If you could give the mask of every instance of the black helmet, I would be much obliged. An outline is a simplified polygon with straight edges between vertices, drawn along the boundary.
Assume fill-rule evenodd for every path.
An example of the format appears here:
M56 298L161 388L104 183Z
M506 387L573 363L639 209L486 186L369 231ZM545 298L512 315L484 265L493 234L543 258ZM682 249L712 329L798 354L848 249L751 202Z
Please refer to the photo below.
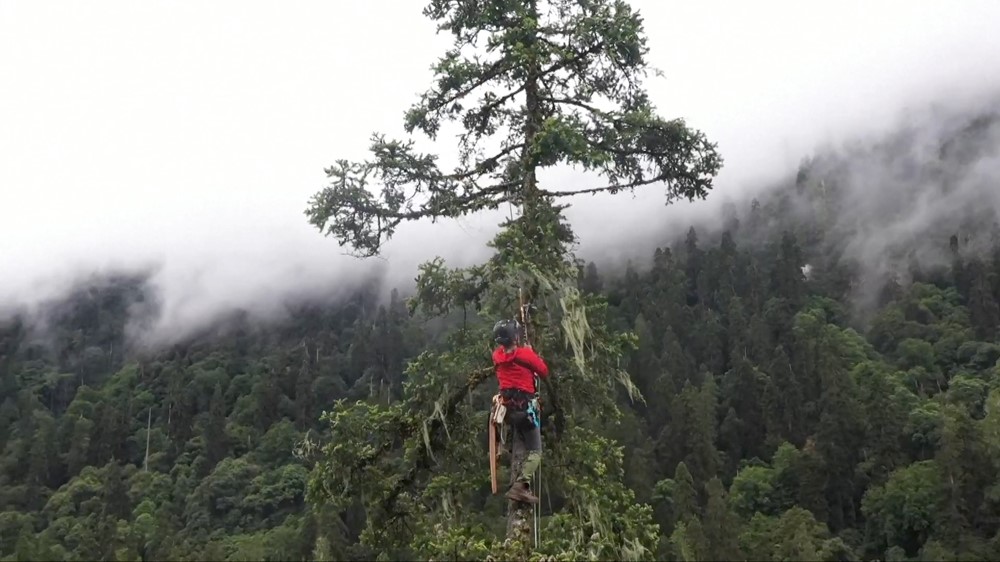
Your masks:
M495 342L504 346L510 346L520 339L520 323L513 319L499 320L494 326L493 333Z

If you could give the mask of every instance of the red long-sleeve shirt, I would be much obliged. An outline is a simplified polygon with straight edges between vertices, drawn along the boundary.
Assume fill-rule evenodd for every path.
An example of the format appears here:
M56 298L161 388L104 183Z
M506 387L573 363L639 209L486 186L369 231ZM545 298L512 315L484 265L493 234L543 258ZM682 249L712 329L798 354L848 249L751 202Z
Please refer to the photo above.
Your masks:
M547 364L532 349L524 347L517 347L508 354L504 347L500 346L494 350L492 357L495 367L500 390L514 388L530 393L534 393L534 372L543 378L549 375Z

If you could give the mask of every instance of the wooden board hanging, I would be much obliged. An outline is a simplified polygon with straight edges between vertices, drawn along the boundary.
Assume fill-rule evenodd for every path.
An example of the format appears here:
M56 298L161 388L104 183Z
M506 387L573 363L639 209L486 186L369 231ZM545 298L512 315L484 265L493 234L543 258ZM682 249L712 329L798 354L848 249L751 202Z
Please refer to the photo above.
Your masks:
M497 437L496 424L493 418L492 410L489 419L489 457L492 491L493 495L496 495L498 491L497 470Z

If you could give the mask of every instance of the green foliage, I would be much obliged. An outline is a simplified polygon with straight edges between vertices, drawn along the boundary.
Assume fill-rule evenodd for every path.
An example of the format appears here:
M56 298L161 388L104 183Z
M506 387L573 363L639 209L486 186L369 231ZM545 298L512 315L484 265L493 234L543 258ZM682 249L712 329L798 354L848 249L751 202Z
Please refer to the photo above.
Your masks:
M410 307L371 279L338 304L310 303L290 311L288 321L260 327L238 317L166 350L130 348L126 327L144 323L129 313L154 300L142 279L117 278L88 284L31 315L0 322L0 560L308 560L515 559L992 560L1000 557L1000 345L992 319L999 294L1000 248L983 257L956 248L953 266L928 272L911 263L881 290L838 250L844 242L829 224L852 191L839 188L842 178L815 171L726 217L715 232L703 228L654 251L650 262L602 272L573 258L573 232L541 188L493 241L494 257L482 264L455 270L439 259L423 266ZM543 387L545 454L542 466L538 543L504 539L507 502L489 493L484 424L490 395L489 328L497 317L515 314L520 289L535 306L530 340L551 365L555 377ZM531 156L536 167L570 157L594 168L630 165L608 151L591 150L596 128L562 113L538 119ZM463 40L483 18L519 13L494 31L494 56L533 57L521 3L442 3L431 8ZM618 33L626 61L633 28L610 3L569 4L565 17L607 9L605 20L578 18L571 33ZM462 51L431 93L455 90L483 77ZM415 129L422 119L465 114L450 101L436 114L412 114ZM990 225L968 219L964 232L990 232ZM523 167L508 173L525 180Z
M655 546L658 540L658 527L652 520L652 507L635 502L635 494L621 483L623 477L622 448L613 446L609 439L603 438L591 431L577 427L564 436L554 461L558 467L565 463L575 463L554 476L567 500L566 508L548 518L541 532L544 538L536 552L542 554L550 554L561 560L655 560Z
M359 255L374 256L402 222L427 218L456 217L508 203L531 206L533 197L559 198L577 194L628 191L650 184L667 184L667 200L705 198L722 163L712 143L679 119L667 120L658 116L643 88L647 51L641 17L624 2L601 1L581 3L567 0L458 4L434 0L423 12L456 38L454 45L434 66L434 83L405 114L405 132L420 131L434 141L444 125L453 122L460 126L455 170L441 169L436 155L416 151L415 140L390 140L380 133L371 136L372 159L358 163L339 160L325 171L333 183L313 196L306 212L309 222ZM541 190L535 183L537 169L559 165L579 166L604 178L608 184L568 191Z
M890 545L902 547L908 556L914 556L925 543L932 532L945 501L945 489L940 479L940 471L933 460L918 462L893 472L886 485L869 489L862 504L862 510L869 519L868 537L879 542L872 546L879 551Z
M314 431L320 427L307 410L295 408L306 391L322 402L330 398L323 387L344 385L341 367L301 377L319 365L346 365L351 324L377 321L377 305L360 293L355 300L324 311L317 309L301 311L290 325L274 326L250 336L249 325L234 326L229 335L215 336L152 354L117 355L99 370L75 360L73 347L35 343L16 328L0 325L0 339L6 347L4 376L13 375L21 385L16 404L5 395L3 402L19 413L1 428L0 483L3 509L0 513L0 559L95 560L308 559L321 538L330 557L343 557L349 543L336 523L328 525L320 537L304 501L310 469L292 453L303 436L297 425ZM74 330L85 341L109 330L102 322L123 325L129 320L124 308L117 315L103 308L76 327L72 319L52 323L51 340L60 341L62 330ZM119 280L101 289L111 303L134 291L131 283ZM67 372L69 376L48 377L49 385L35 385L37 372ZM75 370L87 368L97 384L82 384ZM54 306L73 309L79 293ZM316 323L325 324L333 333L311 333ZM127 347L124 338L108 343L115 349ZM373 310L369 317L359 315L361 307ZM388 332L402 330L402 318ZM273 372L291 373L291 377L273 376ZM53 387L68 381L69 388ZM260 419L268 412L274 420Z
M740 540L749 559L781 561L786 560L843 560L844 549L842 541L831 537L825 525L815 520L812 513L799 507L793 507L778 517L757 514L750 521L749 528L741 535Z
M775 498L775 473L774 469L762 466L748 466L739 472L732 482L730 490L730 501L735 512L743 518L748 519L757 513L774 514L773 505Z
M455 46L435 66L435 85L406 113L406 132L419 130L434 140L446 122L459 121L458 167L449 174L438 168L436 156L416 152L414 142L373 137L373 161L358 163L341 161L326 171L334 184L316 195L306 213L311 223L360 255L374 255L403 221L458 216L508 203L522 207L520 216L506 223L490 245L496 252L485 264L451 271L439 259L423 265L409 310L437 316L461 308L466 321L472 303L479 317L452 338L447 352L425 351L410 364L402 398L393 406L340 402L328 418L332 435L314 472L309 497L317 505L329 500L342 509L360 495L368 519L361 542L383 553L455 556L460 543L507 557L527 554L519 523L527 518L524 508L511 508L507 542L490 547L477 534L489 527L486 517L457 518L456 510L474 503L479 494L475 445L486 404L477 388L489 368L488 326L499 317L510 317L527 298L535 312L527 334L557 375L550 386L555 431L549 456L561 467L550 484L563 507L546 518L558 537L534 549L560 556L652 558L657 540L650 507L636 506L619 470L599 456L612 444L593 430L621 418L612 381L619 382L633 402L642 396L620 362L637 344L634 335L612 331L605 322L606 305L599 296L580 292L572 232L554 201L567 195L621 191L665 181L668 199L705 197L722 162L702 134L657 116L640 83L646 69L642 20L623 2L598 1L581 4L564 0L459 5L433 0L423 12L455 36ZM560 164L578 165L605 178L609 185L561 193L541 188L536 181L540 169ZM370 180L380 183L378 195L368 190ZM708 403L699 412L709 416ZM595 481L604 480L600 494Z

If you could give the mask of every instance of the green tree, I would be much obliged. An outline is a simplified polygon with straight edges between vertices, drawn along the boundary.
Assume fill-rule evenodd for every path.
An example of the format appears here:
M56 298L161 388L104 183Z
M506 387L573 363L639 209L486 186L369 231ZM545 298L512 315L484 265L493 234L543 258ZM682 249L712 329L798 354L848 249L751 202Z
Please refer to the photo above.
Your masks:
M680 522L688 519L697 517L699 513L697 492L694 485L694 480L690 472L684 462L677 463L673 480L672 501L674 512L674 521L675 525Z
M518 0L497 3L433 0L423 13L455 37L454 46L434 65L435 83L405 115L406 133L421 131L434 141L444 124L458 120L465 131L459 136L457 168L450 173L442 170L435 155L416 152L414 140L388 140L383 134L373 134L370 161L358 162L338 161L326 171L333 184L314 195L306 212L311 223L361 255L374 255L402 222L424 218L455 217L507 203L526 206L576 194L615 193L653 184L667 183L667 199L706 197L722 161L713 144L679 119L669 121L657 116L641 82L648 70L641 17L623 1ZM538 169L567 163L600 173L608 184L569 191L543 190L537 184ZM373 181L380 183L377 197L370 189ZM483 146L499 136L499 147Z
M205 470L207 474L219 461L228 456L228 440L225 430L226 417L221 385L216 385L209 403L209 408L206 416L203 430L204 446L204 453L206 460Z
M867 533L870 546L876 555L888 551L887 546L900 546L908 556L915 556L931 536L940 512L944 506L945 490L941 478L941 472L932 460L914 463L893 472L884 486L875 486L867 492L862 503L862 511L867 519Z
M726 493L721 481L716 476L710 480L706 486L707 501L702 524L709 548L707 560L738 560L743 558L738 540L739 532L739 521L732 512L728 503Z
M463 270L450 270L439 259L422 266L412 310L441 315L475 300L483 319L452 335L446 352L425 352L408 366L402 401L388 405L339 403L330 417L334 434L311 480L311 499L337 501L342 508L361 494L368 514L363 541L389 555L439 557L461 543L466 556L480 556L485 548L505 556L519 556L530 540L530 509L518 504L508 506L508 545L492 546L490 507L479 508L486 461L479 440L487 394L464 400L489 374L486 329L493 318L511 315L522 293L537 307L531 340L560 377L549 385L552 424L546 427L547 457L563 468L548 481L562 508L550 518L552 527L573 532L536 549L571 556L650 558L657 541L648 507L637 505L631 492L620 485L621 457L609 456L592 430L618 418L612 383L617 380L638 400L637 390L618 365L634 339L628 334L613 334L605 324L603 299L578 290L579 264L570 250L575 238L556 201L572 195L622 192L653 184L666 184L666 201L705 197L722 162L713 145L682 121L659 118L640 83L647 70L641 17L624 2L552 0L456 3L433 0L423 12L455 37L455 44L435 66L435 84L406 115L406 132L421 131L434 140L448 121L461 124L456 170L442 171L436 156L417 152L414 140L398 141L374 134L369 162L339 161L326 171L334 182L314 196L306 213L311 223L360 256L375 256L403 221L456 217L508 203L521 209L490 244L497 250L489 262ZM565 191L543 188L537 181L541 169L568 163L604 178L597 186ZM594 472L585 461L592 457L607 468ZM377 196L369 182L379 182Z

